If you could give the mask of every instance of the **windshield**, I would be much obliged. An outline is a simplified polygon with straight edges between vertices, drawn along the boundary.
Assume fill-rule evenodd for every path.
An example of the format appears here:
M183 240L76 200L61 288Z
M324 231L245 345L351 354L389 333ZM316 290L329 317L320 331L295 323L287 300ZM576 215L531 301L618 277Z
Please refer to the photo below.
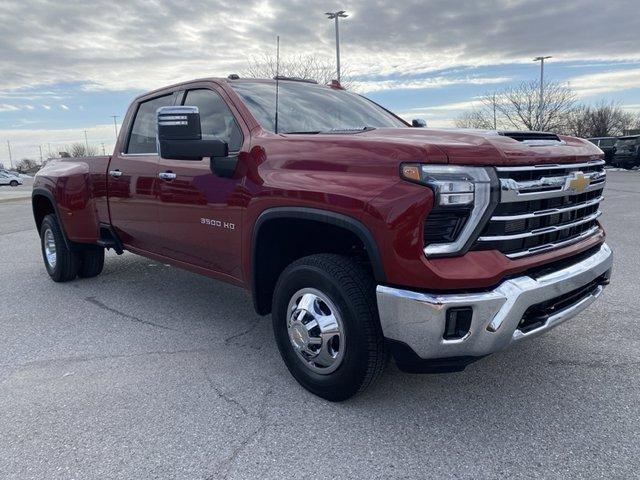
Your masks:
M342 90L337 90L315 84L301 82L281 81L279 85L278 116L278 133L302 133L339 132L381 127L391 127L395 128L408 127L404 123L372 102L355 94ZM275 83L244 82L231 84L233 88L263 128L270 131L275 131Z
M618 139L616 143L616 147L627 146L633 146L637 144L640 137L631 137L633 138Z

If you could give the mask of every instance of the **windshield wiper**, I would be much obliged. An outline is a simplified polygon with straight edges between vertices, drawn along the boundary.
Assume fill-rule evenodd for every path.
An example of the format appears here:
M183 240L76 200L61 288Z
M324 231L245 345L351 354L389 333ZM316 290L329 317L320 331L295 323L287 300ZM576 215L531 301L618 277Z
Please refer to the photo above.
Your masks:
M376 128L374 127L368 126L365 126L361 127L354 127L338 128L334 128L322 133L348 133L361 132L373 130Z
M323 134L342 133L356 133L373 130L376 128L369 126L365 126L363 127L358 127L350 128L352 127L340 128L335 128L324 131L291 131L279 132L285 134L318 134L325 133Z

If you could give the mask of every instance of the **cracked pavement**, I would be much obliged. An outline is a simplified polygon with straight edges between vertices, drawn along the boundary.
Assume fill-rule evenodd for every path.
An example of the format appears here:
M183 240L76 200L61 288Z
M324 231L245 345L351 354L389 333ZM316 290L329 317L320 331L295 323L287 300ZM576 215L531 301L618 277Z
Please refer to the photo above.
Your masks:
M445 375L403 375L391 363L381 381L356 399L335 405L309 394L296 384L279 358L268 318L257 317L246 291L131 254L108 256L102 276L59 285L47 279L28 201L0 203L0 478L38 479L105 478L113 479L388 478L594 478L637 478L640 455L639 286L640 172L610 172L603 219L616 258L612 284L589 310L549 334L483 360L458 373Z

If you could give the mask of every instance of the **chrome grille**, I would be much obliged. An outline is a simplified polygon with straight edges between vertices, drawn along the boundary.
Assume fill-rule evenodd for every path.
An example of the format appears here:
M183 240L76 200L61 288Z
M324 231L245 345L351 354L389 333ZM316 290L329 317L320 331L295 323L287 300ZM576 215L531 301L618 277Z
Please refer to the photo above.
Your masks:
M490 220L476 241L474 248L482 250L499 250L510 258L517 258L566 246L584 239L594 234L599 230L597 219L601 214L599 208L606 179L603 160L574 164L527 166L523 167L497 167L500 186L500 200Z

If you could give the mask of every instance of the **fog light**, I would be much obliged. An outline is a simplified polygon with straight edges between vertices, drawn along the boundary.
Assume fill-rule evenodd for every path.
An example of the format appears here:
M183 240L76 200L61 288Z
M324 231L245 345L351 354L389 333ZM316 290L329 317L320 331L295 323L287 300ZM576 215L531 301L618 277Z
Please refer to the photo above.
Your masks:
M470 330L473 311L472 307L457 307L448 309L446 315L445 332L444 330L443 339L450 340L460 339L466 336Z

